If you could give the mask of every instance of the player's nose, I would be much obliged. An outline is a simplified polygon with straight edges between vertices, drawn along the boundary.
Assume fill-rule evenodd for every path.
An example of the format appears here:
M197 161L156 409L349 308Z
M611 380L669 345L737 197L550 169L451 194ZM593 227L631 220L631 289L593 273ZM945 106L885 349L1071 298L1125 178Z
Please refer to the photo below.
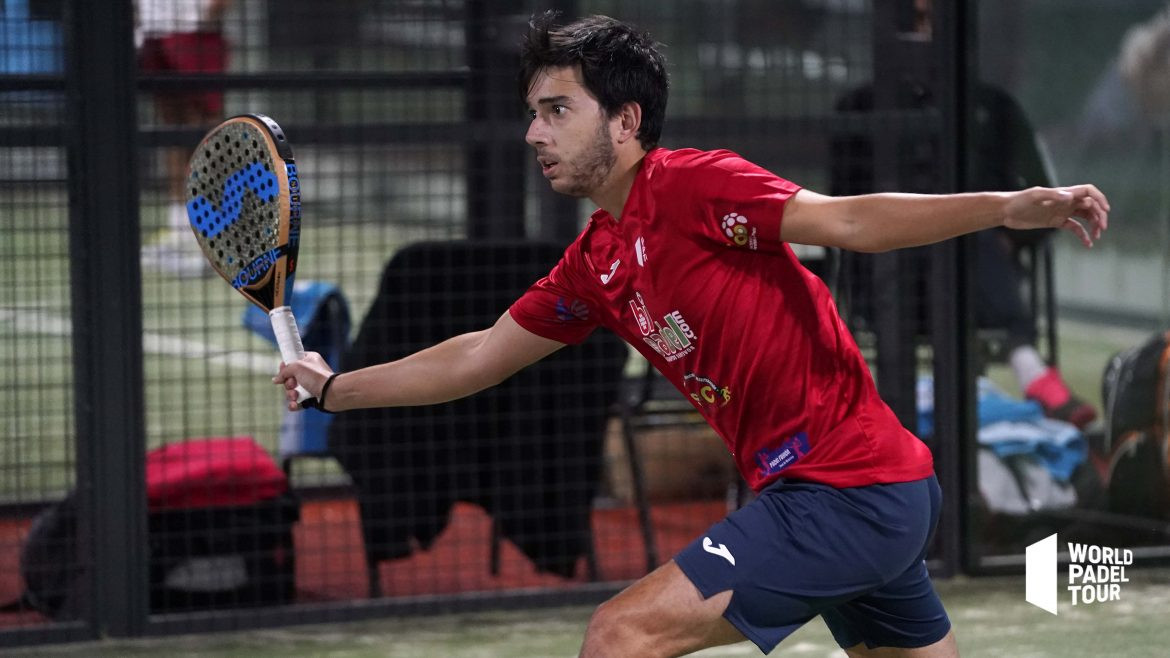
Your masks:
M530 122L526 133L525 140L528 144L534 147L547 144L549 139L546 125L538 117Z

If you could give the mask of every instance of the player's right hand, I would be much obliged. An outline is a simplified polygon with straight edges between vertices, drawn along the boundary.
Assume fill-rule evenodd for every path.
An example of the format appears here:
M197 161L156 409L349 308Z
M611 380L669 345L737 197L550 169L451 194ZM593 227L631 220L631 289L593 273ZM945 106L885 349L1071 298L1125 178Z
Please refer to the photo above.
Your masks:
M297 399L296 387L300 385L314 397L319 400L322 387L333 371L320 354L316 352L306 352L301 360L291 363L282 363L276 376L272 378L273 383L284 387L289 410L296 411L300 409Z

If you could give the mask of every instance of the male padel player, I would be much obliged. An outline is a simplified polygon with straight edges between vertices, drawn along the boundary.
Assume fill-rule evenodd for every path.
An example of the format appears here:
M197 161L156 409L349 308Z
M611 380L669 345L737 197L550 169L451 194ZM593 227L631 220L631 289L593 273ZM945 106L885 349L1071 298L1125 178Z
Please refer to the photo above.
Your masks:
M864 361L821 281L801 266L787 242L872 252L925 244L992 227L1066 229L1089 247L1107 225L1108 200L1092 185L942 196L887 194L832 198L806 190L726 151L670 150L658 146L668 91L663 57L647 34L608 17L590 17L559 28L548 13L532 22L523 50L521 84L531 118L526 138L554 191L591 200L600 207L548 276L538 281L490 328L456 337L400 360L335 376L317 354L282 367L276 380L289 389L298 381L329 409L438 403L487 388L602 325L622 336L682 390L719 434L758 498L715 525L668 562L596 609L580 650L583 656L670 656L749 639L765 652L818 614L849 654L940 656L957 654L950 623L925 570L924 554L939 511L940 492L926 445L902 427L880 398ZM702 384L719 394L691 397Z

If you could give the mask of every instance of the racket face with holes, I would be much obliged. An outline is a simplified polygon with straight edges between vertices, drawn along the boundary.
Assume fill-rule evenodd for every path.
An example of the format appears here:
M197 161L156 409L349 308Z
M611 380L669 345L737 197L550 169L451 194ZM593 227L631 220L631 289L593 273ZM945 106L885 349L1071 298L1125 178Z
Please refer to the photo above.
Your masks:
M287 295L291 293L299 245L300 221L300 195L299 180L291 149L280 127L268 116L250 114L230 118L210 131L195 150L190 161L187 183L187 214L198 242L213 268L238 291L265 311L287 305Z

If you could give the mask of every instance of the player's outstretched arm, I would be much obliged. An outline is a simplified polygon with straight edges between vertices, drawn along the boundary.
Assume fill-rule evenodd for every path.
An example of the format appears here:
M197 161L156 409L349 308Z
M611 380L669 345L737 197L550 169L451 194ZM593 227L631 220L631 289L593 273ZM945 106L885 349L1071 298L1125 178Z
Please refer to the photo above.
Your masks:
M506 311L491 328L454 337L402 359L341 374L333 379L325 396L324 407L331 412L360 408L435 404L467 396L499 383L521 369L553 353L565 344L534 334L519 326ZM286 396L298 383L320 400L321 390L333 372L318 353L310 352L301 360L291 364L283 364L273 381L286 387ZM295 399L290 398L290 410L296 410Z
M878 252L933 243L975 231L1000 226L1016 229L1059 228L1073 233L1089 248L1108 226L1109 201L1094 185L1079 185L1059 188L1036 187L1016 192L997 192L932 195L885 193L844 197L830 197L802 189L787 204L781 226L781 241L833 247L862 252Z

